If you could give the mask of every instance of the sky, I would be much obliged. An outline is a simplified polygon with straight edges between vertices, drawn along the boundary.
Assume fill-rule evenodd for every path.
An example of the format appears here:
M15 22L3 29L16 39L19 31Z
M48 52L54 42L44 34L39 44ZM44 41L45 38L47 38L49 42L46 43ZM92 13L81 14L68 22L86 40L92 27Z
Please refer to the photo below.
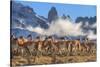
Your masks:
M48 13L52 6L53 8L53 6L57 8L56 9L58 13L59 16L62 16L63 14L68 15L70 15L71 18L74 22L76 18L80 16L85 17L86 16L90 17L93 16L91 17L96 16L96 6L94 5L82 5L76 4L78 5L74 4L67 4L55 3L51 3L41 2L37 2L23 1L18 1L16 2L21 3L26 6L30 6L32 9L33 7L33 9L38 15L43 16L47 18L48 17Z

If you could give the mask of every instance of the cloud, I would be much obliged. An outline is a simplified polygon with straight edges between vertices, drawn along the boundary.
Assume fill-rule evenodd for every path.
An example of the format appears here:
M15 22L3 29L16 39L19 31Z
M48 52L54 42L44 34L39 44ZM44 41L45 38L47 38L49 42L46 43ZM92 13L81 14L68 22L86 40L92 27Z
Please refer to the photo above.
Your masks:
M92 40L97 38L97 35L92 32L94 31L90 30L88 33L87 38L91 39Z
M96 34L94 34L92 30L90 30L87 32L83 32L83 30L81 26L82 26L82 22L76 23L72 22L67 19L63 19L59 18L58 20L54 21L53 20L51 24L50 24L48 29L44 29L39 26L35 27L33 27L30 25L29 25L25 28L18 27L16 28L24 29L34 32L35 32L41 35L45 35L49 36L52 35L65 36L81 36L88 35L86 36L90 39L96 39ZM91 25L92 28L96 27L96 23L95 23ZM88 24L88 23L84 25L86 26L91 26Z
M96 22L92 24L89 24L89 22L85 22L85 23L84 27L95 28L96 28L97 25Z
M50 25L49 30L48 28L45 32L45 34L50 35L54 35L55 34L59 36L64 36L71 35L75 36L82 35L82 32L81 27L82 23L74 23L66 19L65 20L60 18L57 20L52 22Z
M90 28L96 28L97 25L96 22L90 26L92 27Z
M27 26L26 29L33 32L37 32L38 34L50 36L51 35L65 36L71 35L69 36L76 36L83 35L83 33L81 27L82 23L81 22L79 23L74 23L66 19L65 20L60 18L58 20L54 21L50 24L48 29L44 29L38 26L34 28L30 25Z

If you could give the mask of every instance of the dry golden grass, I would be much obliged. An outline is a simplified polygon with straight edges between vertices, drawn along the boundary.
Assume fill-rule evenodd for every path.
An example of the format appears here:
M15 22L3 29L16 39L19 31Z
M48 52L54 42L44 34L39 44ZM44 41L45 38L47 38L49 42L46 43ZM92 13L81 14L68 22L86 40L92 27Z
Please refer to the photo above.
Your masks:
M57 64L61 63L59 64L64 63L74 63L87 62L92 62L96 61L96 55L94 54L95 55L81 56L34 56L29 58L28 56L28 58L24 58L20 56L17 56L13 58L11 63L13 67L17 66L18 64L18 66L27 65L34 65L47 64Z

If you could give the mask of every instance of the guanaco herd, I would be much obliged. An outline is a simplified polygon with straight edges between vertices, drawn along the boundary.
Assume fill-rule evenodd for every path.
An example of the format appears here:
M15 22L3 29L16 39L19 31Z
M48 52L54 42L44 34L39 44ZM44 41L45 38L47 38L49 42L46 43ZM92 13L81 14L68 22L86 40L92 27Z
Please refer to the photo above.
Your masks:
M92 47L95 46L96 49L96 44L94 42L90 42L87 38L84 42L82 42L79 40L70 40L60 39L56 39L52 36L46 37L44 40L39 37L39 36L34 39L32 39L32 35L28 35L27 38L25 38L22 36L18 37L20 38L15 38L12 34L11 36L11 40L10 38L11 42L11 52L12 56L17 55L21 55L23 56L28 55L32 55L30 56L35 55L48 55L52 54L53 55L60 54L58 55L63 54L69 55L74 54L79 54L83 52L87 52L87 53L92 51Z

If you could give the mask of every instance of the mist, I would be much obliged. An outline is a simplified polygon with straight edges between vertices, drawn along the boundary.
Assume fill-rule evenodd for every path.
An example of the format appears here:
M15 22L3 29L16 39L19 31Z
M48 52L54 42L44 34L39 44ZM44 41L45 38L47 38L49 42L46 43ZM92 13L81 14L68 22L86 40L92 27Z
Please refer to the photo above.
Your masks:
M67 35L71 36L75 36L84 35L81 28L82 23L81 22L79 23L74 23L66 19L65 20L60 18L58 20L54 21L53 20L51 24L50 24L48 29L44 29L38 26L36 27L35 28L30 25L28 25L25 29L29 30L30 31L35 32L41 35L47 35L48 36L52 35L65 36L69 36Z
M72 36L76 36L83 35L81 27L82 23L81 22L79 23L74 23L66 19L62 19L60 18L57 20L52 22L50 25L49 29L45 30L45 35L54 35L55 34L59 36L69 36L67 35Z
M83 32L83 30L81 26L82 26L82 22L76 23L73 22L67 19L64 19L60 18L56 20L51 22L51 24L49 24L49 28L47 29L46 29L39 27L41 26L33 27L30 25L29 24L26 28L16 27L18 28L27 30L33 32L35 32L41 35L52 36L50 35L55 35L63 37L66 36L83 36L87 35L87 38L91 39L95 39L96 38L96 34L94 34L92 30L91 30L87 32ZM95 24L94 24L90 27L94 27L97 25ZM86 26L89 25L87 22Z

